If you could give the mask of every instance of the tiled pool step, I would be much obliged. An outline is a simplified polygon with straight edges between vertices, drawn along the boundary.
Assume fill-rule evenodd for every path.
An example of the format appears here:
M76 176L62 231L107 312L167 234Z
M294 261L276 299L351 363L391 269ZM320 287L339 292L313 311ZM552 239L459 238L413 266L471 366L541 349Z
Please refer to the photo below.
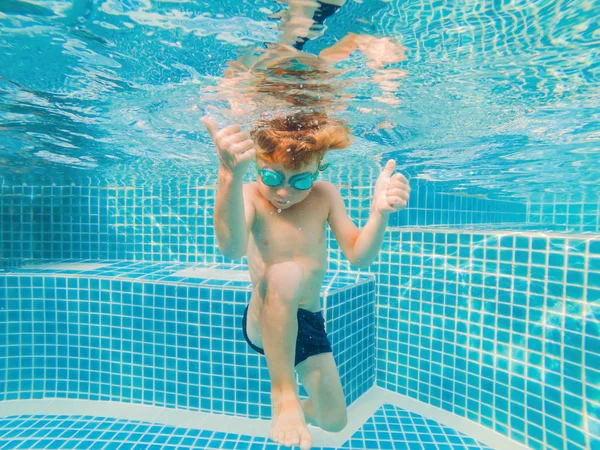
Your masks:
M0 275L0 293L8 299L0 312L9 324L6 345L17 339L11 349L27 350L28 355L5 351L10 360L3 368L8 377L0 410L0 434L0 449L83 448L253 448L279 448L268 440L270 405L265 361L249 353L240 330L231 326L239 318L248 299L249 282L233 275L246 272L243 266L166 263L95 261L40 262L36 267L21 267ZM477 424L423 404L417 408L415 401L373 386L373 354L369 347L374 339L373 320L365 324L365 317L374 317L374 281L370 275L338 272L328 273L323 290L326 318L349 407L349 425L340 433L330 434L311 426L314 448L372 449L387 448L433 450L519 449L523 447ZM209 278L198 277L191 269L208 270ZM57 320L58 325L47 320L49 306ZM168 330L169 323L187 325ZM221 319L219 323L206 322L205 318ZM225 299L228 290L236 292ZM117 344L115 352L106 350ZM142 401L158 406L140 405ZM99 397L113 402L100 402Z
M37 400L8 401L0 403L0 449L218 449L284 449L268 439L270 421L125 403L63 399L43 399ZM378 387L373 387L348 409L349 422L341 433L328 433L316 427L309 426L313 441L313 449L362 449L445 450L522 450L527 448L480 425L442 410Z
M240 264L222 263L216 264L167 262L95 260L57 260L53 261L35 260L14 268L3 270L0 274L7 276L13 275L50 276L54 275L79 277L110 278L124 280L149 281L157 281L206 287L250 288L251 284L247 266ZM334 291L362 281L369 275L358 273L328 271L325 276L322 293Z
M0 274L0 323L9 323L0 333L0 400L19 400L62 397L83 400L101 400L152 404L157 406L266 419L271 413L269 373L264 356L251 349L242 334L242 318L253 291L245 266L228 264L213 265L122 261L62 261L32 261L27 265ZM321 308L347 402L351 404L373 385L375 362L373 347L375 340L375 283L373 275L333 271L328 271L321 294ZM301 383L300 396L307 396Z

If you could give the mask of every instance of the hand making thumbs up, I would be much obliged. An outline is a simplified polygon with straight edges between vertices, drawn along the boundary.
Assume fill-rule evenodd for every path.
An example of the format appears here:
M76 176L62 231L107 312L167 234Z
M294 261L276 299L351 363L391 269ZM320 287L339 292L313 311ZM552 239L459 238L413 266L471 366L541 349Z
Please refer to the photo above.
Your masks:
M240 125L231 125L219 130L218 130L215 122L206 115L201 120L208 130L214 142L219 157L221 168L227 171L236 177L242 178L247 170L256 152L253 141L249 137L247 133L242 131Z
M395 160L391 159L386 164L382 172L376 181L374 197L372 205L372 211L380 213L384 215L388 215L393 212L401 210L405 208L410 196L410 189L407 178L400 173L393 174L396 164Z

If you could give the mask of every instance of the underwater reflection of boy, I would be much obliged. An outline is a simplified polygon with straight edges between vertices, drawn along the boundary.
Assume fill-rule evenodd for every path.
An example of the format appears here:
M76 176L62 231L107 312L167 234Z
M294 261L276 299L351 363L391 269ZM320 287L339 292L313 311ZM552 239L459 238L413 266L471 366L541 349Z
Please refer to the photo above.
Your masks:
M263 122L248 135L236 124L218 130L214 120L207 117L201 118L214 142L220 161L214 219L219 248L226 257L234 259L247 255L253 291L242 321L244 336L253 349L265 355L270 376L273 413L270 438L286 446L299 445L303 450L311 447L311 437L306 424L316 425L327 431L340 432L347 423L346 401L320 310L320 291L328 265L325 230L327 222L346 258L356 267L365 268L372 263L380 249L390 213L403 209L408 201L410 190L407 179L399 173L394 174L395 160L389 160L377 180L369 220L360 231L346 213L344 202L336 186L329 182L316 180L323 157L328 150L347 148L351 143L349 129L341 122L320 113L299 113ZM255 182L243 183L244 174L255 157L259 172ZM300 402L294 374L295 369L310 398Z

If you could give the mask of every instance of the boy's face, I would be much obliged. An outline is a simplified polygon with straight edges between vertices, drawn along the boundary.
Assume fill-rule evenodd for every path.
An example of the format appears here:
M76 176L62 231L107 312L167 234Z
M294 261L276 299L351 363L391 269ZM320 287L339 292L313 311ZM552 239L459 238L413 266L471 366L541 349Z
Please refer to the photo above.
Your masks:
M309 195L311 188L304 190L297 189L289 185L290 178L296 175L308 173L313 174L318 170L318 160L314 159L309 164L305 165L298 170L294 170L286 169L282 164L270 163L257 158L257 164L260 170L267 168L273 171L278 172L283 175L285 179L283 185L275 186L269 186L264 183L260 175L257 178L257 183L260 193L274 206L279 209L287 209L296 204L300 203Z

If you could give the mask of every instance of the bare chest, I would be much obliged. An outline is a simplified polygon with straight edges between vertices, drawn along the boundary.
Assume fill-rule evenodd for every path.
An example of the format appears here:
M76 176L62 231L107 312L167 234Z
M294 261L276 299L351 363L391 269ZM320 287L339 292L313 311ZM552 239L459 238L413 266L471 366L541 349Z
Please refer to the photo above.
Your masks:
M292 210L278 210L269 204L257 206L251 232L250 243L261 256L267 264L281 260L288 260L297 257L307 257L311 258L323 256L326 252L325 234L328 211L324 205L319 205L307 200L301 204L296 205Z
M256 196L254 203L255 212L250 233L247 252L250 274L255 287L263 277L266 269L270 265L288 261L294 261L302 268L305 278L303 297L300 301L299 306L310 311L318 311L320 307L319 293L327 267L327 248L325 236L326 225L329 213L329 205L316 191L312 197L308 197L302 202L287 210L279 210L266 200Z

